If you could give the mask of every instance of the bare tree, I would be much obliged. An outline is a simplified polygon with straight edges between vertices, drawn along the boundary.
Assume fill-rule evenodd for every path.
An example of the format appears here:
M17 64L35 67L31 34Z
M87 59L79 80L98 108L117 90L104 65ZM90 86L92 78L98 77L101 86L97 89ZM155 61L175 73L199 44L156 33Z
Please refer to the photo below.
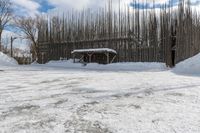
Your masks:
M0 0L0 52L2 48L1 47L2 43L1 45L2 33L5 27L11 19L12 17L12 5L10 1L11 0Z
M21 30L24 35L25 33L25 39L29 39L27 40L31 41L32 46L31 47L32 54L34 55L34 59L37 60L38 58L38 52L39 54L38 47L38 34L40 27L41 29L41 19L42 21L41 17L37 16L35 17L37 18L27 17L18 17L15 22L17 27Z

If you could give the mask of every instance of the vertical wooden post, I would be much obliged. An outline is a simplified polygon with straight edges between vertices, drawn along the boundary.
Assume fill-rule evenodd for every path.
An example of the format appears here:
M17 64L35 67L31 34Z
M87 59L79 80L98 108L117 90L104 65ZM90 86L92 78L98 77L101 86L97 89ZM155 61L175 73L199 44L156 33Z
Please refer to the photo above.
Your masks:
M109 53L106 53L107 59L107 64L111 63L110 62L109 57Z
M75 63L75 53L73 53L73 63Z
M89 55L89 63L91 63L91 55Z
M93 53L92 54L88 54L89 58L89 63L93 62L92 61L92 57Z

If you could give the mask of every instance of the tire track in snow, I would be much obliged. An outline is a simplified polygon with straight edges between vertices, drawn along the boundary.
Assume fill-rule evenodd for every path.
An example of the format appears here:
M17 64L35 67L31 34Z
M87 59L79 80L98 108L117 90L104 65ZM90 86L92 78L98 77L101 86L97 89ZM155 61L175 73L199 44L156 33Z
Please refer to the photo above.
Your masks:
M103 124L99 121L91 121L84 119L84 116L88 114L91 110L94 110L93 106L93 102L92 104L84 104L79 107L76 108L75 111L71 117L71 120L67 120L64 124L65 128L66 128L65 132L68 133L99 133L113 133L107 126ZM94 103L97 104L99 103Z

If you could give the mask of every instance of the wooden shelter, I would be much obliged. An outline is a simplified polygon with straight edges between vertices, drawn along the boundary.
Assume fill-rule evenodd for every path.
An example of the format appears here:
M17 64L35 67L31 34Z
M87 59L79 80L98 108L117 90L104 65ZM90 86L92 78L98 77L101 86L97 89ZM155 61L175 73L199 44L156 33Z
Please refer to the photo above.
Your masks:
M106 64L113 63L113 62L116 58L117 52L115 50L107 48L99 48L95 49L80 49L74 50L70 53L73 55L74 64L75 63L77 58L79 58L79 61L77 62L88 63L93 63Z

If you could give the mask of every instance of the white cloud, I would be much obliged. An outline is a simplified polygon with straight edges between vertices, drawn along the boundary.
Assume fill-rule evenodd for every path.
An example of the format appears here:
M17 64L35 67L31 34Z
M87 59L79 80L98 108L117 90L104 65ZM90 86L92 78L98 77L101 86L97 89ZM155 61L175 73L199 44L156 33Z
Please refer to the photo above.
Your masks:
M71 10L71 8L75 9L80 10L84 8L91 8L95 9L97 7L104 7L107 3L108 5L108 0L48 0L49 3L57 7L58 8L64 8L66 11L69 7ZM128 4L132 2L132 0L121 0L121 4ZM119 0L112 0L114 6L115 5L119 3Z
M79 11L84 9L88 9L88 8L95 11L96 10L102 8L104 8L106 4L107 6L108 4L108 0L47 0L50 4L55 6L55 8L48 11L51 15L52 14L60 12L59 13L65 12L73 10L71 9L77 10ZM131 0L121 0L120 5L121 8L124 8L126 6L131 5L129 4L133 1ZM119 7L119 0L112 0L112 4L113 10L114 10L118 11Z
M77 9L81 9L88 6L89 3L90 5L91 0L48 0L50 4L51 4L57 7L62 8L69 8L69 7Z
M167 2L169 2L169 0L147 0L147 2L151 3L155 2L157 4L163 4ZM144 2L146 2L146 0L141 0Z
M18 14L23 15L27 15L34 16L34 15L39 13L39 9L41 6L40 4L35 1L31 0L11 0L12 2L15 6L16 10L15 10Z
M105 7L106 3L107 5L109 0L47 0L50 4L54 5L56 8L50 11L62 11L60 12L71 10L71 9L80 10L89 8L92 9L97 9L103 7ZM157 4L163 4L167 2L169 2L169 0L137 0L141 3L145 3L148 2L149 4L153 4L154 1ZM120 7L123 8L126 6L130 5L133 1L134 0L120 0ZM113 9L118 10L119 6L119 0L112 0L112 3Z

